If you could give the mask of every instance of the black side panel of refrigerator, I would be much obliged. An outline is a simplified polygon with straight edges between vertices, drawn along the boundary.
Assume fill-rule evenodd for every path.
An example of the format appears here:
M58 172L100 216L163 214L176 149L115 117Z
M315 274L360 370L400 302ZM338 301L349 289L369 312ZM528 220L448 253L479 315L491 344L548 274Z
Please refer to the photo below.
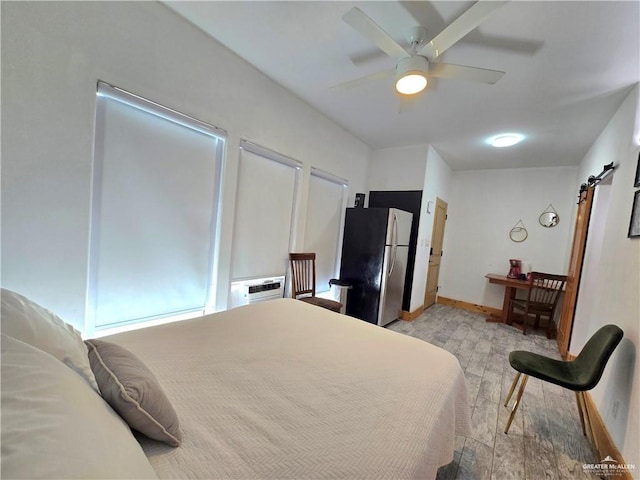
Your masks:
M372 323L377 324L383 266L386 231L388 220L388 209L354 208L348 208L346 212L340 274L340 278L352 284L352 288L348 292L346 314Z
M406 311L410 311L410 304L412 289L412 285L418 240L418 230L422 197L422 190L414 191L371 191L369 194L369 207L381 207L396 208L413 213L413 219L411 231L403 299L402 309Z

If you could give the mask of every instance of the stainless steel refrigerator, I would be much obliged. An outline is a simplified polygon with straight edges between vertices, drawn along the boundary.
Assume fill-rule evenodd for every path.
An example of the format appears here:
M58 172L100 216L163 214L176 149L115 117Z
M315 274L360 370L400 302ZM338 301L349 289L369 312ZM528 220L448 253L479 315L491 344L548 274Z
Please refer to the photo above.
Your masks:
M401 310L412 220L414 214L393 208L348 208L346 211L340 273L340 279L352 285L347 297L346 314L380 326L384 326L398 318Z

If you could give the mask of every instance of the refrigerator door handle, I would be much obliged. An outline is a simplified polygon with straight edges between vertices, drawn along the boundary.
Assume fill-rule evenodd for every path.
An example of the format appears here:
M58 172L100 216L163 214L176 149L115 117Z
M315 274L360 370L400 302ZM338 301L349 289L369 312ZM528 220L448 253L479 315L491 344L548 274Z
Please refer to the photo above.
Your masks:
M398 242L398 220L397 215L394 211L393 213L393 217L392 234L392 245L397 248Z
M387 277L390 278L393 272L395 265L397 252L398 242L398 231L397 233L398 225L398 221L397 214L393 211L392 235L392 239L393 256Z
M390 268L388 274L388 278L390 278L393 272L395 265L397 253L397 245L393 245L393 256Z

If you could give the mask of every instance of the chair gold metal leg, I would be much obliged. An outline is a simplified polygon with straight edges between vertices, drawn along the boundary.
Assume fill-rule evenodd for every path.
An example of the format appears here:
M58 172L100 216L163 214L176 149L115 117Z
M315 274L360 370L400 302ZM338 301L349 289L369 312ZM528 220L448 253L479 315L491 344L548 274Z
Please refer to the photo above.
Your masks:
M584 436L586 434L585 417L585 413L586 407L585 400L583 396L584 392L575 391L575 393L578 407L581 424Z
M514 391L519 379L522 373L518 372L515 377L510 388L505 401L504 406L507 407L510 399Z
M519 390L512 410L508 420L505 428L504 433L507 434L514 417L517 409L519 405L527 382L529 377L528 375L524 375L521 385Z

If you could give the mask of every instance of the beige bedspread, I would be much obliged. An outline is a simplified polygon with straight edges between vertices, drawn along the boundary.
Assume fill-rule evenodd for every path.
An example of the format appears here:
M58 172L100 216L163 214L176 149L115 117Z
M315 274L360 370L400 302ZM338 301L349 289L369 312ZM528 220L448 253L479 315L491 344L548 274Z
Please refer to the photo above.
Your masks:
M145 451L160 478L239 479L375 479L434 478L439 467L453 460L454 435L468 433L470 423L469 402L463 373L455 356L426 342L294 300L284 299L243 307L196 319L105 337L135 352L154 372L177 411L185 439L182 446L176 449L147 439L140 439Z

